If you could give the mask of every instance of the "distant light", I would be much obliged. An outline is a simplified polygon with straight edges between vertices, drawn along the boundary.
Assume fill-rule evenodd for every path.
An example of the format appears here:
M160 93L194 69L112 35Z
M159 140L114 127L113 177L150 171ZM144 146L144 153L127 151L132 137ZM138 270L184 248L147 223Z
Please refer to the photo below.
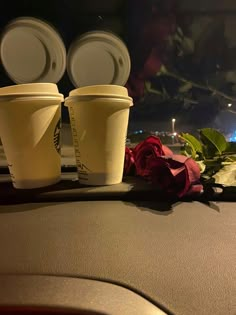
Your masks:
M230 103L229 102L228 107L232 107L232 104Z
M229 139L230 142L236 142L236 130L235 130Z
M139 133L143 133L143 130L139 130Z
M172 122L175 122L177 120L174 118L172 118Z
M172 134L175 136L178 134L175 132Z

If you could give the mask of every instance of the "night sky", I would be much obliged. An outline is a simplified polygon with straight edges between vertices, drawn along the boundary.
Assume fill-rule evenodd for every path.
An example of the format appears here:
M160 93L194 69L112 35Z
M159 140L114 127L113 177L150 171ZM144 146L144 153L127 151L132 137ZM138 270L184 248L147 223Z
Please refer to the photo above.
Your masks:
M22 0L15 0L6 2L2 5L0 19L0 29L3 30L4 26L13 18L21 16L32 16L43 19L53 24L61 35L67 49L75 38L87 31L99 28L109 29L117 33L127 44L130 48L130 32L129 28L132 21L132 10L128 9L129 1L115 0L92 1L64 0L42 0L38 1ZM137 101L131 110L130 121L130 129L167 130L171 130L171 119L176 117L176 126L177 130L181 131L204 126L224 129L223 123L230 129L234 128L236 115L222 113L214 103L204 103L195 108L184 107L182 103L169 103L171 102L157 103L155 97L147 96L143 102ZM66 73L58 84L60 92L67 96L70 90L74 88L69 79ZM14 84L6 75L1 65L0 67L0 86L4 86ZM68 121L67 109L63 108L63 120Z

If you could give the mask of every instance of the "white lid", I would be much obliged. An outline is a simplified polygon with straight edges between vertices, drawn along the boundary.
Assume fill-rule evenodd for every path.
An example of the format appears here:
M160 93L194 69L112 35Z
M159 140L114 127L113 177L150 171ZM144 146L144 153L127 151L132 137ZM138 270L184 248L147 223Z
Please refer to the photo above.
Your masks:
M129 106L133 106L133 100L132 98L128 96L128 91L125 87L116 85L95 85L91 86L88 86L75 89L70 92L68 97L65 100L65 106L70 103L74 103L79 102L83 100L92 100L96 99L96 101L102 100L103 101L108 99L112 100L110 99L121 101L127 101L129 104Z
M94 85L92 86L87 86L75 89L71 91L70 90L69 96L84 96L95 95L108 96L113 95L117 97L128 97L128 91L126 87L115 85Z
M0 50L2 63L10 78L16 83L45 82L50 82L57 83L64 74L66 66L66 52L65 47L58 33L48 24L40 20L33 18L25 17L23 18L19 18L11 22L6 28L2 37Z
M67 69L70 79L76 88L77 87L105 84L124 85L128 79L130 71L130 58L127 48L121 39L109 32L96 31L94 32L88 32L74 42L70 47L67 58Z
M60 99L62 102L64 99L64 95L59 93L57 85L53 83L30 83L32 84L27 84L13 85L0 88L0 101L7 99L5 98L13 99L26 97L31 98L50 98Z
M0 89L0 95L17 94L27 94L32 93L37 94L41 93L50 94L59 94L59 91L57 85L53 83L30 83L26 84L14 85L2 87Z

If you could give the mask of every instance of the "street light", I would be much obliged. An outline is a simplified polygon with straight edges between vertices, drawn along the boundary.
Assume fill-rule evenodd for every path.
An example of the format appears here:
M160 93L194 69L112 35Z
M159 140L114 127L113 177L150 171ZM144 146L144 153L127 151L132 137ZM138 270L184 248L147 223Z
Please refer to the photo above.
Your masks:
M172 118L172 134L176 133L175 132L175 125L176 119L174 118Z
M175 142L175 137L176 133L175 132L175 123L176 119L174 118L172 118L172 144L176 143Z

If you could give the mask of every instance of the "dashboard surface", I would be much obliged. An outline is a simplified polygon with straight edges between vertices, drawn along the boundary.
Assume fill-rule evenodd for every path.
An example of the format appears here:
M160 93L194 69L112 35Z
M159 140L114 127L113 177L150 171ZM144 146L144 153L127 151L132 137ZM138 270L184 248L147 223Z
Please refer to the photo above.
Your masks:
M202 203L197 201L172 203L156 201L123 201L113 200L101 201L50 202L0 205L0 276L13 275L38 275L95 280L117 285L132 291L142 297L168 314L177 314L181 315L196 314L232 315L236 314L236 232L236 219L235 202L214 202Z

